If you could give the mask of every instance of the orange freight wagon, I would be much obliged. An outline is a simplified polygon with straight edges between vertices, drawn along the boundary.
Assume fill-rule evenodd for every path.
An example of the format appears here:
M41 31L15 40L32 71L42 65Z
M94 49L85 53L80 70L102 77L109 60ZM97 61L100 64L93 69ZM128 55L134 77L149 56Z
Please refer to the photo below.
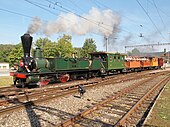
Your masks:
M152 60L150 60L146 58L146 59L141 60L141 66L144 68L148 68L152 66L151 61Z
M126 69L129 69L127 70L132 69L141 68L141 64L139 59L138 58L130 57L126 57L128 58L124 58L126 59L125 64Z

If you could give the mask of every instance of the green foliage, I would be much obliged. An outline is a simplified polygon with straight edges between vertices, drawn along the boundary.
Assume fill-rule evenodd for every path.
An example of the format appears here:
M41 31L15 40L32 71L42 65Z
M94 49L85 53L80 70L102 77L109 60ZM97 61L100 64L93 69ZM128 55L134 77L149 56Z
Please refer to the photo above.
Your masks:
M81 52L82 48L79 48L75 47L74 50L77 57L79 58L83 57L81 55Z
M47 38L38 38L40 39L36 40L35 46L42 49L46 46L47 43L52 43L50 42L52 41Z
M44 52L44 56L47 57L51 58L55 58L55 57L60 55L62 57L71 57L73 52L74 52L74 48L72 47L71 40L72 39L71 36L66 35L64 34L62 38L59 39L57 43L55 42L53 42L47 38L41 38L36 41L35 46L38 47L42 48Z
M56 44L56 42L53 42L47 38L41 38L37 40L35 44L36 47L43 49L44 57L49 58L55 58L58 54Z
M71 38L72 40L71 36L67 35L64 34L63 37L58 40L57 47L58 55L59 53L61 57L71 57L74 52L74 49L71 43Z
M50 42L46 43L46 44L44 48L44 57L53 58L54 58L59 55L57 49L56 42Z
M11 52L14 47L14 45L6 44L7 45L0 44L0 62L9 62L9 61L8 57L10 52Z
M87 39L86 39L82 48L81 52L81 56L84 57L89 57L89 54L88 53L97 51L97 47L94 40L91 38Z
M22 56L23 57L24 56L23 49L21 44L16 44L18 45L14 46L13 50L9 53L9 61L10 65L13 65L16 61L18 63Z

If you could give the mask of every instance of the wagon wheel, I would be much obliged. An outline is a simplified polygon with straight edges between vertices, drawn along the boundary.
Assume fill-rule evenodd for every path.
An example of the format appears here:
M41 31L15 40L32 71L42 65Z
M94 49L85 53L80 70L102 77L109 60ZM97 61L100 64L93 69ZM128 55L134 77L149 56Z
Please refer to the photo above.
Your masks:
M48 84L49 84L50 80L51 79L47 79L41 78L37 84L40 86L44 86Z

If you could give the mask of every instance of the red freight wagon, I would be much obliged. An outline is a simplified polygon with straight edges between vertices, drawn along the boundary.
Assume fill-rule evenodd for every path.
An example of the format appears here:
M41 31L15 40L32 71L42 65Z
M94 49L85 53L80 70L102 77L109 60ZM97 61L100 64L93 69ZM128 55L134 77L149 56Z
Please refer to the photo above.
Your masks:
M164 60L163 62L163 58L158 58L158 65L160 69L161 67L162 65L163 67Z

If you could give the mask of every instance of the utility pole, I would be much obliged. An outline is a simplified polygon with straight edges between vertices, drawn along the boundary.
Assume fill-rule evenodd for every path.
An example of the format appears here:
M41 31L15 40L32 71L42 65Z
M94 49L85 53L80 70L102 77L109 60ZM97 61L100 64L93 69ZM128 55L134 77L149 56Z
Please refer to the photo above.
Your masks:
M106 47L106 53L108 50L108 37L105 36L104 39L105 39Z

